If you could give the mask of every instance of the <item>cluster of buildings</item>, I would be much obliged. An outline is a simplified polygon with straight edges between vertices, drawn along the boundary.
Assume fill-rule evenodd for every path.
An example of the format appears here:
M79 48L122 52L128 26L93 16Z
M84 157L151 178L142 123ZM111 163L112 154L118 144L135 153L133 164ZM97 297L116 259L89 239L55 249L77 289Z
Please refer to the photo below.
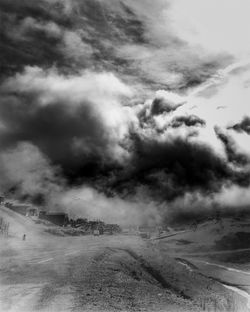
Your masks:
M72 220L72 219L69 221L72 227L76 228L80 228L86 232L89 233L91 233L97 230L99 235L106 234L120 233L121 231L121 229L119 225L115 224L107 224L100 220L89 221L85 218L79 218L76 220Z
M121 232L120 226L116 224L107 224L102 221L98 220L90 221L85 218L79 218L75 220L69 218L68 214L63 212L48 212L44 210L40 210L37 208L30 205L17 203L7 202L6 203L3 199L2 203L6 207L18 213L27 217L34 217L37 219L48 221L53 224L58 226L65 227L78 228L82 230L87 233L91 234L92 233L100 235L105 234L112 234ZM1 202L1 197L0 200Z

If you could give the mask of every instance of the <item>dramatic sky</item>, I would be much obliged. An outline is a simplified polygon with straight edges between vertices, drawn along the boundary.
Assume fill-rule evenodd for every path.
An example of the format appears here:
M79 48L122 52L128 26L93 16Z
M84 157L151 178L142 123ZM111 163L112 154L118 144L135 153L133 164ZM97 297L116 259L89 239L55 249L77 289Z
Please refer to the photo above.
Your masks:
M80 215L112 222L129 223L156 223L165 220L189 219L196 214L206 215L219 208L228 211L250 207L250 37L249 0L46 0L0 0L0 189L5 195L27 200L51 210L62 209L74 216Z

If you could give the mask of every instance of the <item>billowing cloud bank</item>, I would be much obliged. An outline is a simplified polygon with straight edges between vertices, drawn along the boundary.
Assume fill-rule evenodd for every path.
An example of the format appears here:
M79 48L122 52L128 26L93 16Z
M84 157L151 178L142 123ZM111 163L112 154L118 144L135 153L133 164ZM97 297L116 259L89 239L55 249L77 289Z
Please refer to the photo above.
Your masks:
M188 32L181 32L181 24L189 25L189 18L176 12L184 12L186 4L180 0L174 3L157 0L153 6L149 1L62 1L41 1L38 5L28 1L20 2L0 0L3 23L1 48L2 68L0 87L0 158L1 190L6 194L11 194L51 209L65 209L71 214L103 219L107 221L129 223L157 223L163 220L185 219L200 214L206 215L217 207L239 209L249 206L250 164L250 154L249 119L250 79L247 44L240 42L238 49L231 49L225 37L219 50L213 48L219 38L210 38L211 29L197 26L206 7L200 7L197 1L192 1L194 18ZM193 27L200 31L194 36L192 31Z

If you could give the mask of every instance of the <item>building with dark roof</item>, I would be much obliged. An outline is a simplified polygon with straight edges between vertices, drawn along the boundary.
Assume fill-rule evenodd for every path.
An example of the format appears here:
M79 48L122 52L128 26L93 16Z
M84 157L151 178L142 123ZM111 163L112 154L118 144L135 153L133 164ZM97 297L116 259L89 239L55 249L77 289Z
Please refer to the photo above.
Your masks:
M39 218L45 220L49 221L54 224L60 226L66 226L69 222L68 214L61 212L52 212L40 211L39 216Z

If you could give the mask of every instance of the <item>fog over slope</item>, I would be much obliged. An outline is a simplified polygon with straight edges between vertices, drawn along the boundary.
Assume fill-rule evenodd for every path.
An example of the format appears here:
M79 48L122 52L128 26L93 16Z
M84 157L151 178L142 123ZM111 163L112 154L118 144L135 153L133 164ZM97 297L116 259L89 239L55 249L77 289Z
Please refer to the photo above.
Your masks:
M1 37L0 44L0 165L2 193L55 209L62 208L73 214L127 223L154 222L186 218L198 214L208 215L216 206L225 211L245 209L249 206L250 164L249 110L250 88L250 47L246 40L250 28L248 16L249 3L244 0L240 3L232 0L229 7L223 0L218 7L214 0L202 6L198 0L191 0L187 8L185 0L169 1L157 0L153 2L142 0L84 0L49 0L35 1L0 0ZM232 26L232 20L242 21Z

